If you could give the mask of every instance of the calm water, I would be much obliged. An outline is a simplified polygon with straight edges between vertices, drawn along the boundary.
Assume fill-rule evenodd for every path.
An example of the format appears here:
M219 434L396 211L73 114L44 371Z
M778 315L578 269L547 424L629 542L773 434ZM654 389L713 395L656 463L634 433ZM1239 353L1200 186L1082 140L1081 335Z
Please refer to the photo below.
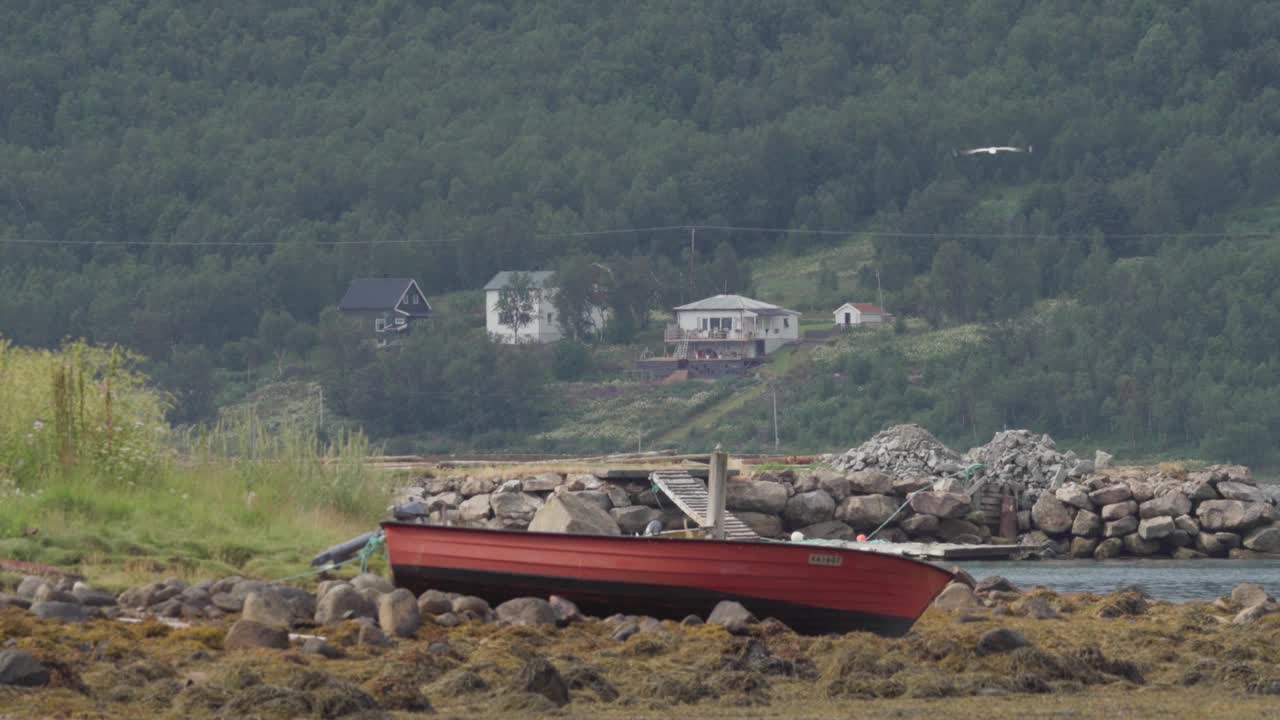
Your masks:
M1125 586L1139 586L1154 598L1173 601L1211 599L1230 592L1231 588L1242 582L1260 583L1274 596L1280 596L1280 560L1204 560L1182 561L1160 560L1119 560L1103 561L1081 560L1054 560L1027 562L976 562L940 563L944 568L953 565L962 567L978 579L991 575L1002 575L1023 589L1038 585L1060 592L1110 592Z

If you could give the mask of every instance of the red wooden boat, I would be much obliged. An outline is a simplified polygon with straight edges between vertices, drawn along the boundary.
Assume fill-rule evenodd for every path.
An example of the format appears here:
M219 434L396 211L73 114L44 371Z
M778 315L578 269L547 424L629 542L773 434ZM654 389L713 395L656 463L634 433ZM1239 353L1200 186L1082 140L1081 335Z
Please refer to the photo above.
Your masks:
M601 617L620 612L675 619L695 614L705 618L720 600L737 600L759 617L776 617L798 632L812 634L868 631L887 636L903 635L953 576L949 572L919 561L870 552L801 544L520 532L384 522L386 546L396 585L420 593L430 588L480 596L495 604L515 597L560 595L576 602L584 613Z

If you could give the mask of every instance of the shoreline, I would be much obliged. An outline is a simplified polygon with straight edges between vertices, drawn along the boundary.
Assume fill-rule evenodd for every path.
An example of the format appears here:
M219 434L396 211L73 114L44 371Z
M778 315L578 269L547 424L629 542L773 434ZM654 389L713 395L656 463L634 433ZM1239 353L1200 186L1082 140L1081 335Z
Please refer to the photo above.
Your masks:
M1062 594L1040 589L1020 590L989 577L978 583L973 603L954 610L931 608L904 638L888 639L864 633L806 638L769 619L735 625L687 624L638 618L539 617L532 601L517 609L502 607L455 624L429 612L444 594L420 600L422 622L404 637L380 630L388 620L345 620L297 631L312 638L270 647L245 646L236 613L174 629L152 618L131 624L98 619L80 624L38 619L16 608L0 608L1 653L26 652L49 672L45 685L29 688L0 685L0 717L10 720L52 716L226 718L252 712L261 717L413 718L432 709L439 716L610 718L669 717L672 710L712 717L790 718L879 717L986 717L994 713L1036 718L1053 708L1087 717L1120 714L1131 717L1201 717L1208 706L1224 717L1269 717L1280 709L1280 615L1263 612L1246 623L1238 620L1247 602L1272 603L1246 589L1216 602L1161 603L1136 593Z

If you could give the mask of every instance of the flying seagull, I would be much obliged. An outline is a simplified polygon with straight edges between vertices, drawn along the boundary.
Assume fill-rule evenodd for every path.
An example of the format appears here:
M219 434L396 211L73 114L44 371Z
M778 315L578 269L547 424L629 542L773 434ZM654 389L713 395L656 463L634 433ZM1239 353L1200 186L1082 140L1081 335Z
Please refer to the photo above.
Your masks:
M964 155L969 156L983 154L996 155L1004 152L1025 153L1032 153L1033 147L1029 145L1024 148L1008 146L996 146L990 147L974 148L962 151L953 151L954 156Z

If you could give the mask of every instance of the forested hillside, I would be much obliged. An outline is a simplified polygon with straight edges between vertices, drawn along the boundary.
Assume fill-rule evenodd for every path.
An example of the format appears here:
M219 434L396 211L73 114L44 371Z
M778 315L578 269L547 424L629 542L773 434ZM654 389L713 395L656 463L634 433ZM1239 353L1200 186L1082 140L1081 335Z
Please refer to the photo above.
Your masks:
M339 410L384 433L513 431L541 423L552 358L515 357L487 345L463 312L416 340L413 357L379 356L358 348L330 308L353 275L413 275L430 295L477 288L497 269L580 269L588 256L651 274L619 322L643 325L648 309L685 299L690 226L698 226L694 294L745 287L738 259L806 252L870 235L875 255L852 292L873 288L876 269L892 310L942 326L994 323L990 343L923 373L887 352L865 361L891 391L873 405L852 367L836 376L818 365L786 392L838 405L813 414L789 440L799 445L848 439L841 426L924 415L944 435L1030 423L1070 436L1101 433L1131 438L1134 446L1198 445L1215 454L1257 453L1280 428L1276 392L1280 350L1272 311L1280 297L1280 264L1267 220L1280 186L1280 6L1272 2L805 0L412 2L408 0L190 3L154 0L55 3L0 0L7 27L0 46L0 334L22 345L53 346L70 336L126 345L151 358L149 370L176 394L175 420L200 421L265 377L297 372L323 379ZM1030 154L956 157L956 148L1006 144L1034 148Z

